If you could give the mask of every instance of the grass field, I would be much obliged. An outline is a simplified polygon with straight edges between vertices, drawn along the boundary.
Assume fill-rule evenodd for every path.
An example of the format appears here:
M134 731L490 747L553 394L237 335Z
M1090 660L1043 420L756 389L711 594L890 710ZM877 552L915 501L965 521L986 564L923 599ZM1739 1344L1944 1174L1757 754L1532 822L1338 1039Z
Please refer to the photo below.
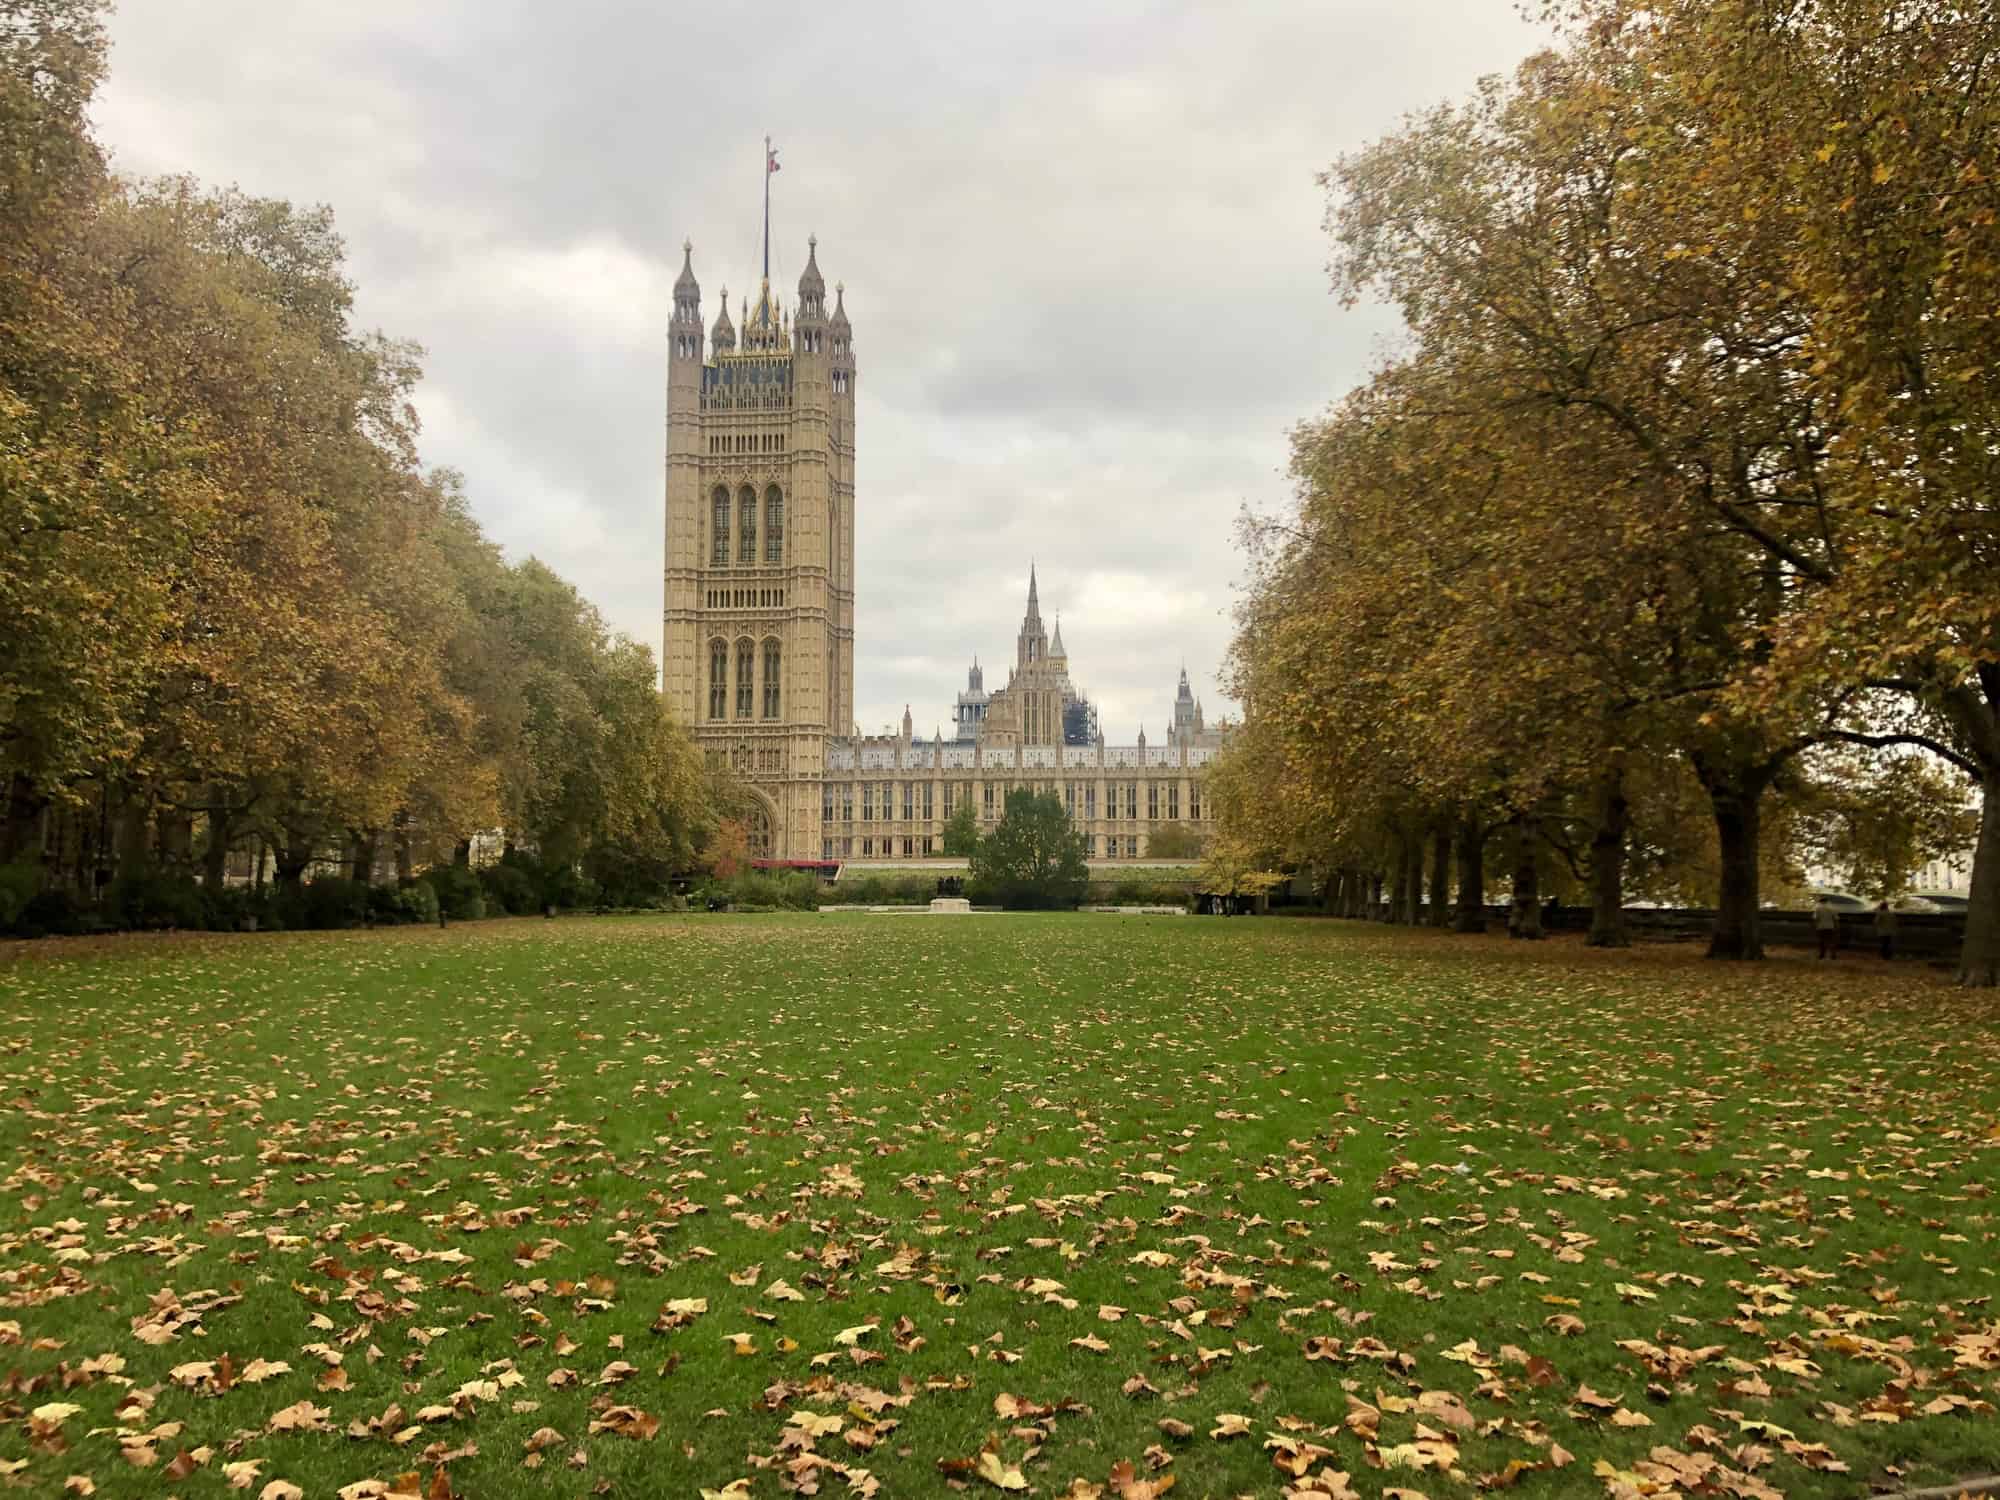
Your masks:
M2000 1012L1918 970L1787 961L1739 971L1660 949L1613 956L1318 922L1067 916L963 919L812 915L506 922L439 930L43 945L0 957L4 1197L0 1202L1 1482L46 1495L248 1495L933 1494L945 1488L1105 1496L1591 1494L1847 1495L2000 1469L2000 1337L1992 1176L2000 1160Z

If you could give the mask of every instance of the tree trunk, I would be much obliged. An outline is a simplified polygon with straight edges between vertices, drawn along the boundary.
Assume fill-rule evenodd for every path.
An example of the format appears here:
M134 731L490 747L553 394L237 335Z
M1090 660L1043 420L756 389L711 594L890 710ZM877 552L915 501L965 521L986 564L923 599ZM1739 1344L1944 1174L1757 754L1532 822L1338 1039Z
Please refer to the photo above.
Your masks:
M220 891L225 885L233 813L220 787L211 789L211 800L207 814L206 845L204 851L204 885L210 892Z
M1428 918L1428 923L1432 928L1443 929L1449 925L1450 912L1448 904L1452 841L1448 828L1440 827L1433 836Z
M157 845L162 866L176 870L185 870L193 864L193 814L174 808L163 808L157 816Z
M1404 848L1404 859L1407 867L1406 884L1407 899L1403 920L1406 925L1419 926L1423 923L1424 877L1424 843L1421 833L1412 833Z
M379 830L371 828L352 833L350 843L350 869L349 878L356 883L371 884L380 836Z
M35 859L40 853L42 827L40 818L47 801L39 795L33 782L25 775L15 774L9 778L4 808L0 808L0 865Z
M275 881L282 886L295 889L302 886L305 872L312 862L314 855L313 841L288 831L284 842L276 847Z
M1405 841L1398 838L1393 867L1393 882L1390 905L1387 920L1394 925L1406 922L1410 903L1410 876L1411 870Z
M1484 831L1472 815L1461 819L1456 836L1456 852L1458 871L1458 892L1455 927L1460 933L1484 933L1486 921L1484 881Z
M1518 830L1509 921L1509 936L1526 940L1539 940L1543 935L1539 894L1539 873L1535 830L1524 823Z
M1631 944L1623 907L1622 881L1630 810L1625 791L1625 770L1622 760L1616 760L1602 771L1597 788L1596 818L1591 847L1592 915L1586 944L1601 947L1625 947Z
M1989 988L2000 986L2000 766L1989 768L1983 787L1980 829L1974 855L1969 903L1958 972L1961 986Z
M1759 805L1763 784L1759 781L1747 787L1734 781L1710 786L1712 809L1718 835L1721 865L1716 920L1708 951L1710 957L1737 960L1763 959L1759 902Z
M1379 870L1370 870L1367 877L1367 914L1370 920L1380 920L1383 915L1383 896L1384 876Z
M150 809L142 792L127 792L119 805L115 817L113 876L142 869L151 861L154 850L154 827Z

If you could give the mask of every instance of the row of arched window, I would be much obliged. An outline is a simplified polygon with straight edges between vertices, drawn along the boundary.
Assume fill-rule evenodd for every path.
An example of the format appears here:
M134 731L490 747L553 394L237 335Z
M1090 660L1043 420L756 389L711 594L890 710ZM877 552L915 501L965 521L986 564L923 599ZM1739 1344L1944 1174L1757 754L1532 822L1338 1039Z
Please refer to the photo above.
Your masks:
M718 566L737 565L750 565L758 562L759 500L753 487L743 486L733 502L728 487L717 485L712 494L711 539L711 565ZM785 503L781 489L775 484L768 486L763 496L763 561L772 565L783 561ZM732 528L735 543L732 555Z
M732 650L729 642L719 637L711 640L709 651L709 719L724 720L731 717L732 700L736 719L754 718L761 688L761 718L771 721L782 717L782 655L780 641L767 637L761 644L762 673L758 676L758 643L747 637L737 639ZM731 673L732 660L734 665L733 683Z

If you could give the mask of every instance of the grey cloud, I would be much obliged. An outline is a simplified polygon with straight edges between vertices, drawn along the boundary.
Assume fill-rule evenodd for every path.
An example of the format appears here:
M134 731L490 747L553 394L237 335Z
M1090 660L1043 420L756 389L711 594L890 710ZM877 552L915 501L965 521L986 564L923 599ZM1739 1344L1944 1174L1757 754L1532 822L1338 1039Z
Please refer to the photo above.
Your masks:
M788 301L812 230L828 280L846 281L859 355L859 709L864 725L941 722L975 652L1005 675L1032 555L1040 564L1045 607L1061 607L1074 670L1119 738L1162 723L1182 657L1213 712L1238 560L1232 541L1237 510L1285 500L1285 431L1362 375L1395 325L1381 310L1340 311L1327 296L1318 170L1415 110L1514 63L1537 37L1498 0L1356 0L1334 5L1033 4L977 11L932 5L702 7L478 0L279 7L247 0L155 7L132 0L113 18L114 66L97 117L121 167L139 173L180 170L265 193L333 204L349 244L361 320L427 346L426 458L464 471L476 511L511 552L543 555L632 636L658 646L665 312L683 237L693 237L706 314L754 289L763 133L782 149L773 196L773 279Z

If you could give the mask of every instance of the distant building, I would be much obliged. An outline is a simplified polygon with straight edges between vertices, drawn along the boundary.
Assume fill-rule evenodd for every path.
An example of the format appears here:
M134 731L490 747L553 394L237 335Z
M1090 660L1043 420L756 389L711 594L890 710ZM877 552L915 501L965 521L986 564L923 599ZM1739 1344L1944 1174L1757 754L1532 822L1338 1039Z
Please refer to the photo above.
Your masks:
M755 306L743 302L741 340L725 303L706 331L690 244L677 282L668 333L664 694L712 763L732 766L752 789L751 853L781 859L911 858L941 852L944 821L968 803L988 825L1004 811L1006 792L1019 785L1059 792L1095 858L1142 859L1152 830L1173 823L1204 827L1213 816L1201 779L1222 738L1207 726L1183 668L1164 743L1106 746L1093 704L1072 684L1060 627L1045 635L1033 567L1015 661L1005 685L988 693L976 660L952 708L953 736L917 742L907 707L900 734L864 738L854 731L855 354L841 287L830 315L813 240L791 317L770 292L767 258Z

